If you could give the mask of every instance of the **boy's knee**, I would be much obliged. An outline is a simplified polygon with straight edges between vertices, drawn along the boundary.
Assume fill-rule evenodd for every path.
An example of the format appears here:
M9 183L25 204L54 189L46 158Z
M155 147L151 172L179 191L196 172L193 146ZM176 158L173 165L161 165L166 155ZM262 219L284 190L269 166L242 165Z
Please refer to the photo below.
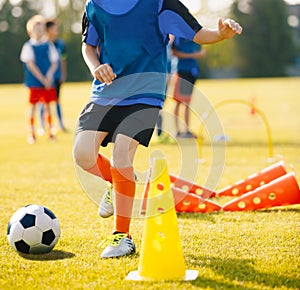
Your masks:
M93 167L96 162L96 160L94 156L86 150L85 149L80 147L75 145L73 148L73 157L76 164L77 165L83 169L88 169L92 167Z

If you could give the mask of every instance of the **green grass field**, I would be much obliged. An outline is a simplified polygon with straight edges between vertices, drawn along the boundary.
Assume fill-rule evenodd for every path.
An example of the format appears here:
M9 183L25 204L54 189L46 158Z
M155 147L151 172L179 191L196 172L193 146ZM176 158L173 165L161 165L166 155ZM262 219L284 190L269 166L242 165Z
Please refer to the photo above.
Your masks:
M88 83L68 83L63 86L62 93L63 110L69 133L58 132L56 143L49 142L45 136L39 137L35 145L26 144L27 122L27 90L21 85L0 85L0 151L1 189L0 218L1 222L0 289L280 289L300 289L300 205L296 205L251 212L219 212L207 214L182 213L178 214L179 231L187 269L199 270L198 279L192 282L172 281L142 282L125 281L126 274L138 269L144 219L133 218L131 229L137 248L137 253L131 257L106 260L99 259L102 250L98 245L112 231L113 218L104 220L98 217L96 204L92 200L99 200L99 195L93 196L77 176L72 157L73 132L78 114L88 99L90 87ZM160 145L154 140L149 148L139 148L135 162L136 170L144 174L149 166L149 158L158 151L166 157L169 171L191 177L200 184L210 184L218 190L270 165L266 129L259 115L250 115L250 107L235 102L219 108L217 112L225 133L230 138L225 151L222 146L212 142L209 132L205 134L200 157L196 142L186 141L176 145ZM213 106L221 101L239 99L249 101L254 100L255 104L266 116L272 132L273 161L284 159L289 171L294 170L299 184L300 178L300 78L287 78L286 79L202 80L196 84ZM19 208L30 203L42 204L52 210L60 221L62 234L58 243L50 254L22 256L12 250L6 239L7 224L12 214ZM197 133L200 125L197 111L192 117L192 131ZM213 157L219 149L225 157L212 167ZM193 109L202 111L197 93L193 98ZM171 112L174 104L170 98L166 103L165 112ZM111 150L110 146L102 151L110 157ZM229 199L213 199L223 205ZM168 120L165 125L172 131L172 122ZM205 158L205 162L197 162L197 157ZM100 185L95 191L103 190ZM183 160L188 155L189 162Z

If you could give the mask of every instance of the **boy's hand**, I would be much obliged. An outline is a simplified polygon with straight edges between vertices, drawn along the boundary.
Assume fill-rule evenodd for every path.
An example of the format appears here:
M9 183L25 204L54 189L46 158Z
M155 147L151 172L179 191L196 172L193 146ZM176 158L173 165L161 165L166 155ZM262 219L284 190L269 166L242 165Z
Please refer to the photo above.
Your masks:
M94 70L94 77L109 86L116 77L116 75L113 71L110 65L108 64L102 64Z
M43 81L43 83L46 89L48 89L52 87L52 78L46 77L45 77Z
M219 33L222 39L226 39L231 38L236 34L241 34L242 32L242 27L235 21L231 19L227 19L224 21L221 19L219 19L218 25Z

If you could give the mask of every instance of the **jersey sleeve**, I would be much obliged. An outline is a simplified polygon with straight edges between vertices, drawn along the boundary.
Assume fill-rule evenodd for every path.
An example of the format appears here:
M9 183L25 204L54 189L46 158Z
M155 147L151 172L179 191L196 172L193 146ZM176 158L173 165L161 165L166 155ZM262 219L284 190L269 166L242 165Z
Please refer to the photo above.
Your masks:
M49 59L51 63L55 63L59 61L59 54L55 46L52 42L49 42Z
M30 42L27 42L23 45L20 56L20 60L24 63L28 63L27 62L32 60L34 61L35 60L34 55L33 49L32 48L30 44L28 43Z
M99 43L99 37L95 28L89 21L87 17L86 18L86 13L84 13L82 19L82 42L92 46L97 46Z
M191 15L186 6L185 6L178 0L164 0L161 9L159 13L159 23L160 29L162 34L166 35L168 34L172 34L178 37L181 37L186 39L193 40L195 35L202 27L196 19Z

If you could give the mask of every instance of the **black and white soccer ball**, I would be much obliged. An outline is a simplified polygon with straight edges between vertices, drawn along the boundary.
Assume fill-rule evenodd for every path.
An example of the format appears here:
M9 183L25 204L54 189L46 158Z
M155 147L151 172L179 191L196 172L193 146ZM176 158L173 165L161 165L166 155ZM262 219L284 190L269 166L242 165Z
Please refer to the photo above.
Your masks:
M41 205L31 204L18 209L12 216L8 224L7 235L8 240L13 249L21 253L32 254L41 254L50 252L57 243L60 236L60 228L59 221L51 210Z

